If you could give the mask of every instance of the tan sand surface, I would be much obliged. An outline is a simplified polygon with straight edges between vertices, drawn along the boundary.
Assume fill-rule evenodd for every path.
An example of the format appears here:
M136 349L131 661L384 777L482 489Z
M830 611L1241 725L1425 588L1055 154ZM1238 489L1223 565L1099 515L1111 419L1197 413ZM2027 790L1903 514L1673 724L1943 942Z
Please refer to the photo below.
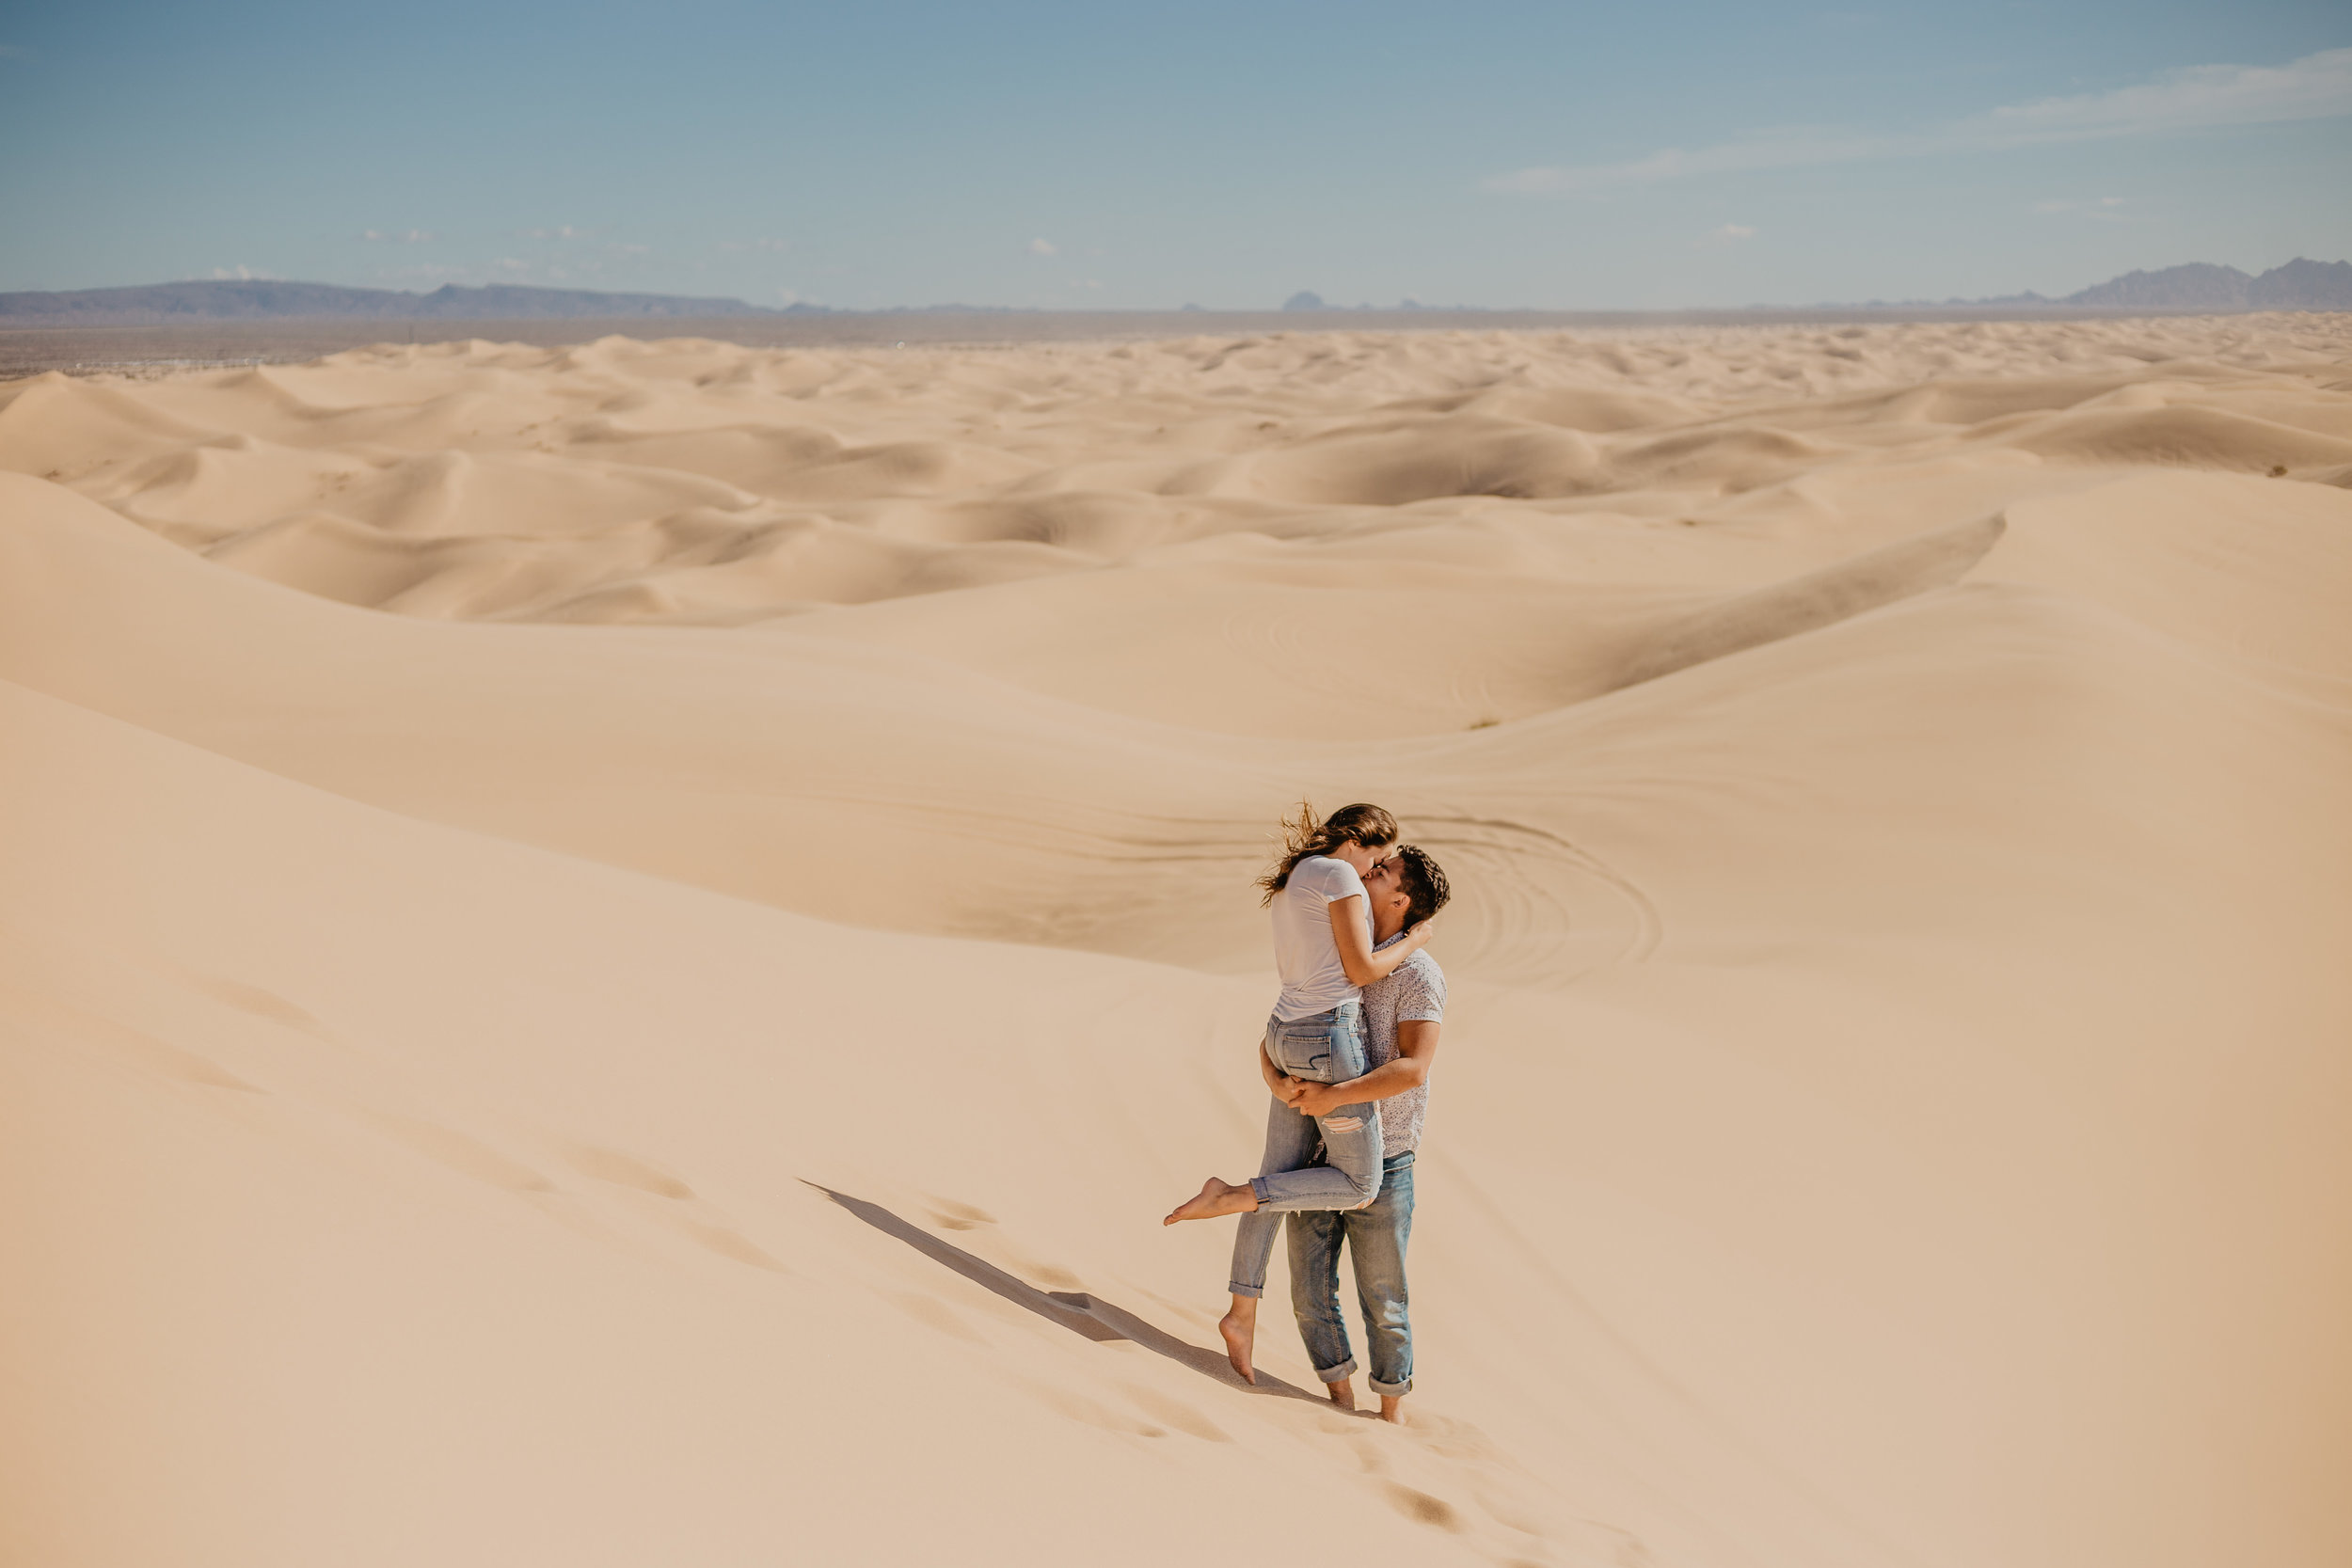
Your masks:
M7 1192L0 1560L65 1564L1254 1562L1375 1552L1396 1561L1794 1568L2329 1565L2352 1559L2352 317L1604 332L1331 334L982 349L773 350L699 341L383 346L297 366L0 386L0 1154ZM1274 1291L1254 1391L1212 1354L1230 1228L1156 1223L1174 1196L1255 1159L1254 1033L1272 986L1254 875L1274 820L1298 795L1388 803L1455 880L1435 951L1454 980L1412 1250L1421 1379L1403 1431L1326 1411Z

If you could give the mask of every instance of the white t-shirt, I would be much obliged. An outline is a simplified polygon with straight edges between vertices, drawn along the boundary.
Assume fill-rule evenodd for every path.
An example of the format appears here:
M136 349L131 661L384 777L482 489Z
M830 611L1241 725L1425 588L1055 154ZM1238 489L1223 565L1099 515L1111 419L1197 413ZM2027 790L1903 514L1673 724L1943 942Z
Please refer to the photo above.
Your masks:
M1275 958L1282 988L1273 1012L1276 1019L1286 1022L1307 1017L1360 997L1359 989L1347 979L1333 934L1327 906L1335 900L1355 896L1361 900L1359 917L1365 924L1369 949L1369 901L1359 875L1347 862L1315 855L1300 861L1271 902Z

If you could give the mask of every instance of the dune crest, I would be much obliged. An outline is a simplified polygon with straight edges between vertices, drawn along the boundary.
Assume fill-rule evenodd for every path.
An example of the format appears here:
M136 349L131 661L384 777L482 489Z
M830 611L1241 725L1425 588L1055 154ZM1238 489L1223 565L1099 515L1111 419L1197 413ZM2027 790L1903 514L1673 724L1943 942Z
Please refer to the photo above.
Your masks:
M1171 551L1219 560L1267 536L1310 547L1320 561L1369 552L1387 531L1456 520L1529 530L1604 510L1649 522L1708 521L1838 478L1890 487L1943 464L2149 465L2329 476L2352 464L2352 403L2339 388L2344 318L2288 316L2193 321L1575 334L1282 334L1236 341L893 352L762 351L701 341L602 342L556 352L479 342L353 351L317 363L102 385L49 375L0 391L0 467L60 481L161 533L247 571L351 602L436 618L724 625L1163 559Z

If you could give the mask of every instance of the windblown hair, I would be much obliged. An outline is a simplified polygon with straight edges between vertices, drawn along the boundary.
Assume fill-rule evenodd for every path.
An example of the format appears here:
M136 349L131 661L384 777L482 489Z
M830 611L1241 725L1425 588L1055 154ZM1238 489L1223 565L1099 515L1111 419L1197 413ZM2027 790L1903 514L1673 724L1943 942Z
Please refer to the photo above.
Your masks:
M1432 919L1450 899L1450 889L1446 877L1436 861L1417 846L1407 844L1398 846L1399 886L1410 900L1406 923L1408 927Z
M1311 856L1324 855L1351 841L1366 847L1384 847L1394 842L1400 833L1397 822L1389 812L1373 804L1358 803L1342 807L1326 818L1318 818L1310 803L1301 800L1296 816L1283 818L1281 826L1283 848L1277 865L1258 880L1265 903L1285 887L1292 872L1301 861Z

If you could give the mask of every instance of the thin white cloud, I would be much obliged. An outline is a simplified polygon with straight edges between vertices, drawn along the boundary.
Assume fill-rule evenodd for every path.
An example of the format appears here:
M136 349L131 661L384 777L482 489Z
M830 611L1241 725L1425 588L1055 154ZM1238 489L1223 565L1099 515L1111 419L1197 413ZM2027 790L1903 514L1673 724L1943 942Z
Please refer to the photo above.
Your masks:
M243 263L230 267L215 267L212 269L212 279L216 280L278 280L277 275L257 271Z
M1040 237L1029 241L1027 247L1031 254L1041 257L1053 257L1058 253L1058 246L1049 240Z
M1725 223L1700 239L1695 245L1696 248L1715 247L1741 243L1755 237L1757 232L1755 227L1731 223Z
M412 244L430 243L437 237L434 232L416 229L402 230L383 230L369 229L362 231L361 238L370 243Z
M594 230L569 225L563 225L550 228L536 228L517 230L517 237L544 240L571 240L588 237Z
M1886 155L1891 144L1885 140L1819 129L1787 128L1758 133L1740 141L1691 150L1668 148L1625 164L1566 167L1532 167L1488 178L1484 183L1488 190L1523 194L1573 194L1713 174L1855 161Z
M1520 194L1581 194L1712 174L1944 153L1976 151L2240 125L2280 123L2352 115L2352 47L2315 53L2280 67L2202 66L2169 71L2143 83L2098 93L2051 98L1993 109L1925 133L1883 136L1818 128L1781 128L1695 150L1666 149L1629 162L1608 165L1530 167L1490 177L1482 183L1491 191Z
M2352 47L2318 53L2277 68L2221 65L2194 67L2163 73L2150 82L2095 94L2052 98L1996 109L1961 123L1959 132L1994 145L2019 145L2221 126L2284 122L2352 114Z

